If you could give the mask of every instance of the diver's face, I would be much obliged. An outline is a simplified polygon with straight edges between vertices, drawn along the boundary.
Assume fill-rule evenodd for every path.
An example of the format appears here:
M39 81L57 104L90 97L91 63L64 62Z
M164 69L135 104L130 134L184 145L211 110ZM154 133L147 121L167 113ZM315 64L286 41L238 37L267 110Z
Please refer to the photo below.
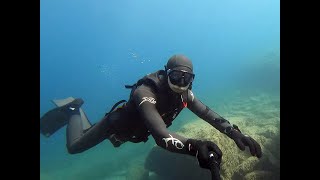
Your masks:
M194 78L195 75L186 71L182 70L170 70L169 68L168 73L168 83L171 89L172 90L177 93L182 93L187 90L192 82L193 82Z

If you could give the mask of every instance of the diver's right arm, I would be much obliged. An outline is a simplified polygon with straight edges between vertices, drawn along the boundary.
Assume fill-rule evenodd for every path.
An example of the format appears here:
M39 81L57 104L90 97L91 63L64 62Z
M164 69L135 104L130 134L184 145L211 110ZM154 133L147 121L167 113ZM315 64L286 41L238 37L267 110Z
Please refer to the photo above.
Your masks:
M143 86L138 87L133 94L133 98L137 108L146 126L150 132L158 146L170 151L173 152L185 154L187 153L186 143L187 139L186 138L175 133L171 132L167 129L166 125L163 120L156 107L157 103L157 98L155 94L151 88L147 86L141 85Z
M197 157L200 167L210 169L209 161L209 151L213 151L218 157L219 164L221 161L222 153L218 146L212 142L208 141L204 141L193 139L188 139L175 133L169 131L166 126L156 107L157 99L155 94L152 89L143 85L138 87L133 94L133 98L137 108L142 117L144 121L146 126L155 140L157 145L169 151L184 154L188 154Z

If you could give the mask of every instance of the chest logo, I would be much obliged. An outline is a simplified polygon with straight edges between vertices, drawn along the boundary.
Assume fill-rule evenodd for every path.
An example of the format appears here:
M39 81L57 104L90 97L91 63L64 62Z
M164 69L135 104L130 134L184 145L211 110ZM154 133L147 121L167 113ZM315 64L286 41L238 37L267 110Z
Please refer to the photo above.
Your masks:
M153 104L156 104L156 102L154 98L152 97L143 97L141 103L140 101L139 107L142 103L147 102L149 102Z

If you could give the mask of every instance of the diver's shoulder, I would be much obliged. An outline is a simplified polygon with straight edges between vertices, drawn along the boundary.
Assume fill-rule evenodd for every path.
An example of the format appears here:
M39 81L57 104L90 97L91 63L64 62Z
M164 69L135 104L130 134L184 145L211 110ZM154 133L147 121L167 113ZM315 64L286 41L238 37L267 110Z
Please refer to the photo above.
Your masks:
M145 84L141 84L143 85L138 86L133 95L139 95L150 94L148 95L152 94L155 94L155 91L152 86L149 86Z

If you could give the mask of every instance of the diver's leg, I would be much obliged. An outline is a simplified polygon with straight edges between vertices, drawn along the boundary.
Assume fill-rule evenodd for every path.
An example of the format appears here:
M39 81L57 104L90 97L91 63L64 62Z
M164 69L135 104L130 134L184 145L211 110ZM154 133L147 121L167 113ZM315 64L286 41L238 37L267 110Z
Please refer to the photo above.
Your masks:
M120 113L111 113L100 121L94 125L91 125L83 110L80 108L83 103L82 99L67 98L62 100L55 100L54 103L59 107L52 110L45 115L46 118L41 118L42 126L47 128L39 128L44 135L47 132L51 132L48 137L63 126L63 125L67 124L67 130L66 134L67 138L67 148L69 153L72 154L80 153L96 145L109 137L111 133L111 127L110 122L114 121L120 117ZM57 126L55 122L60 122ZM42 120L49 119L46 121ZM112 121L107 120L111 119Z
M99 122L95 124L88 129L84 130L82 128L82 121L79 119L81 118L80 114L73 114L71 118L67 127L67 148L69 153L72 154L80 153L98 144L104 140L108 138L108 134L109 134L108 130L110 127L107 120L107 116L105 117Z
M84 151L98 144L104 140L108 138L115 147L119 147L123 142L115 137L115 129L119 128L119 123L115 122L122 122L124 115L121 111L115 110L102 118L99 122L95 124L88 129L81 131L82 123L79 119L80 118L79 113L74 114L71 118L69 123L67 127L67 144L68 152L71 154L79 153ZM116 128L115 124L118 124ZM121 126L124 124L120 125Z
M72 154L81 152L93 146L101 141L101 134L96 129L98 128L93 128L90 133L86 133L92 126L83 110L81 108L82 104L84 103L82 99L78 98L69 97L64 99L57 100L53 100L53 102L57 107L47 112L40 120L40 132L47 137L49 137L65 125L67 125L67 147L68 151Z

